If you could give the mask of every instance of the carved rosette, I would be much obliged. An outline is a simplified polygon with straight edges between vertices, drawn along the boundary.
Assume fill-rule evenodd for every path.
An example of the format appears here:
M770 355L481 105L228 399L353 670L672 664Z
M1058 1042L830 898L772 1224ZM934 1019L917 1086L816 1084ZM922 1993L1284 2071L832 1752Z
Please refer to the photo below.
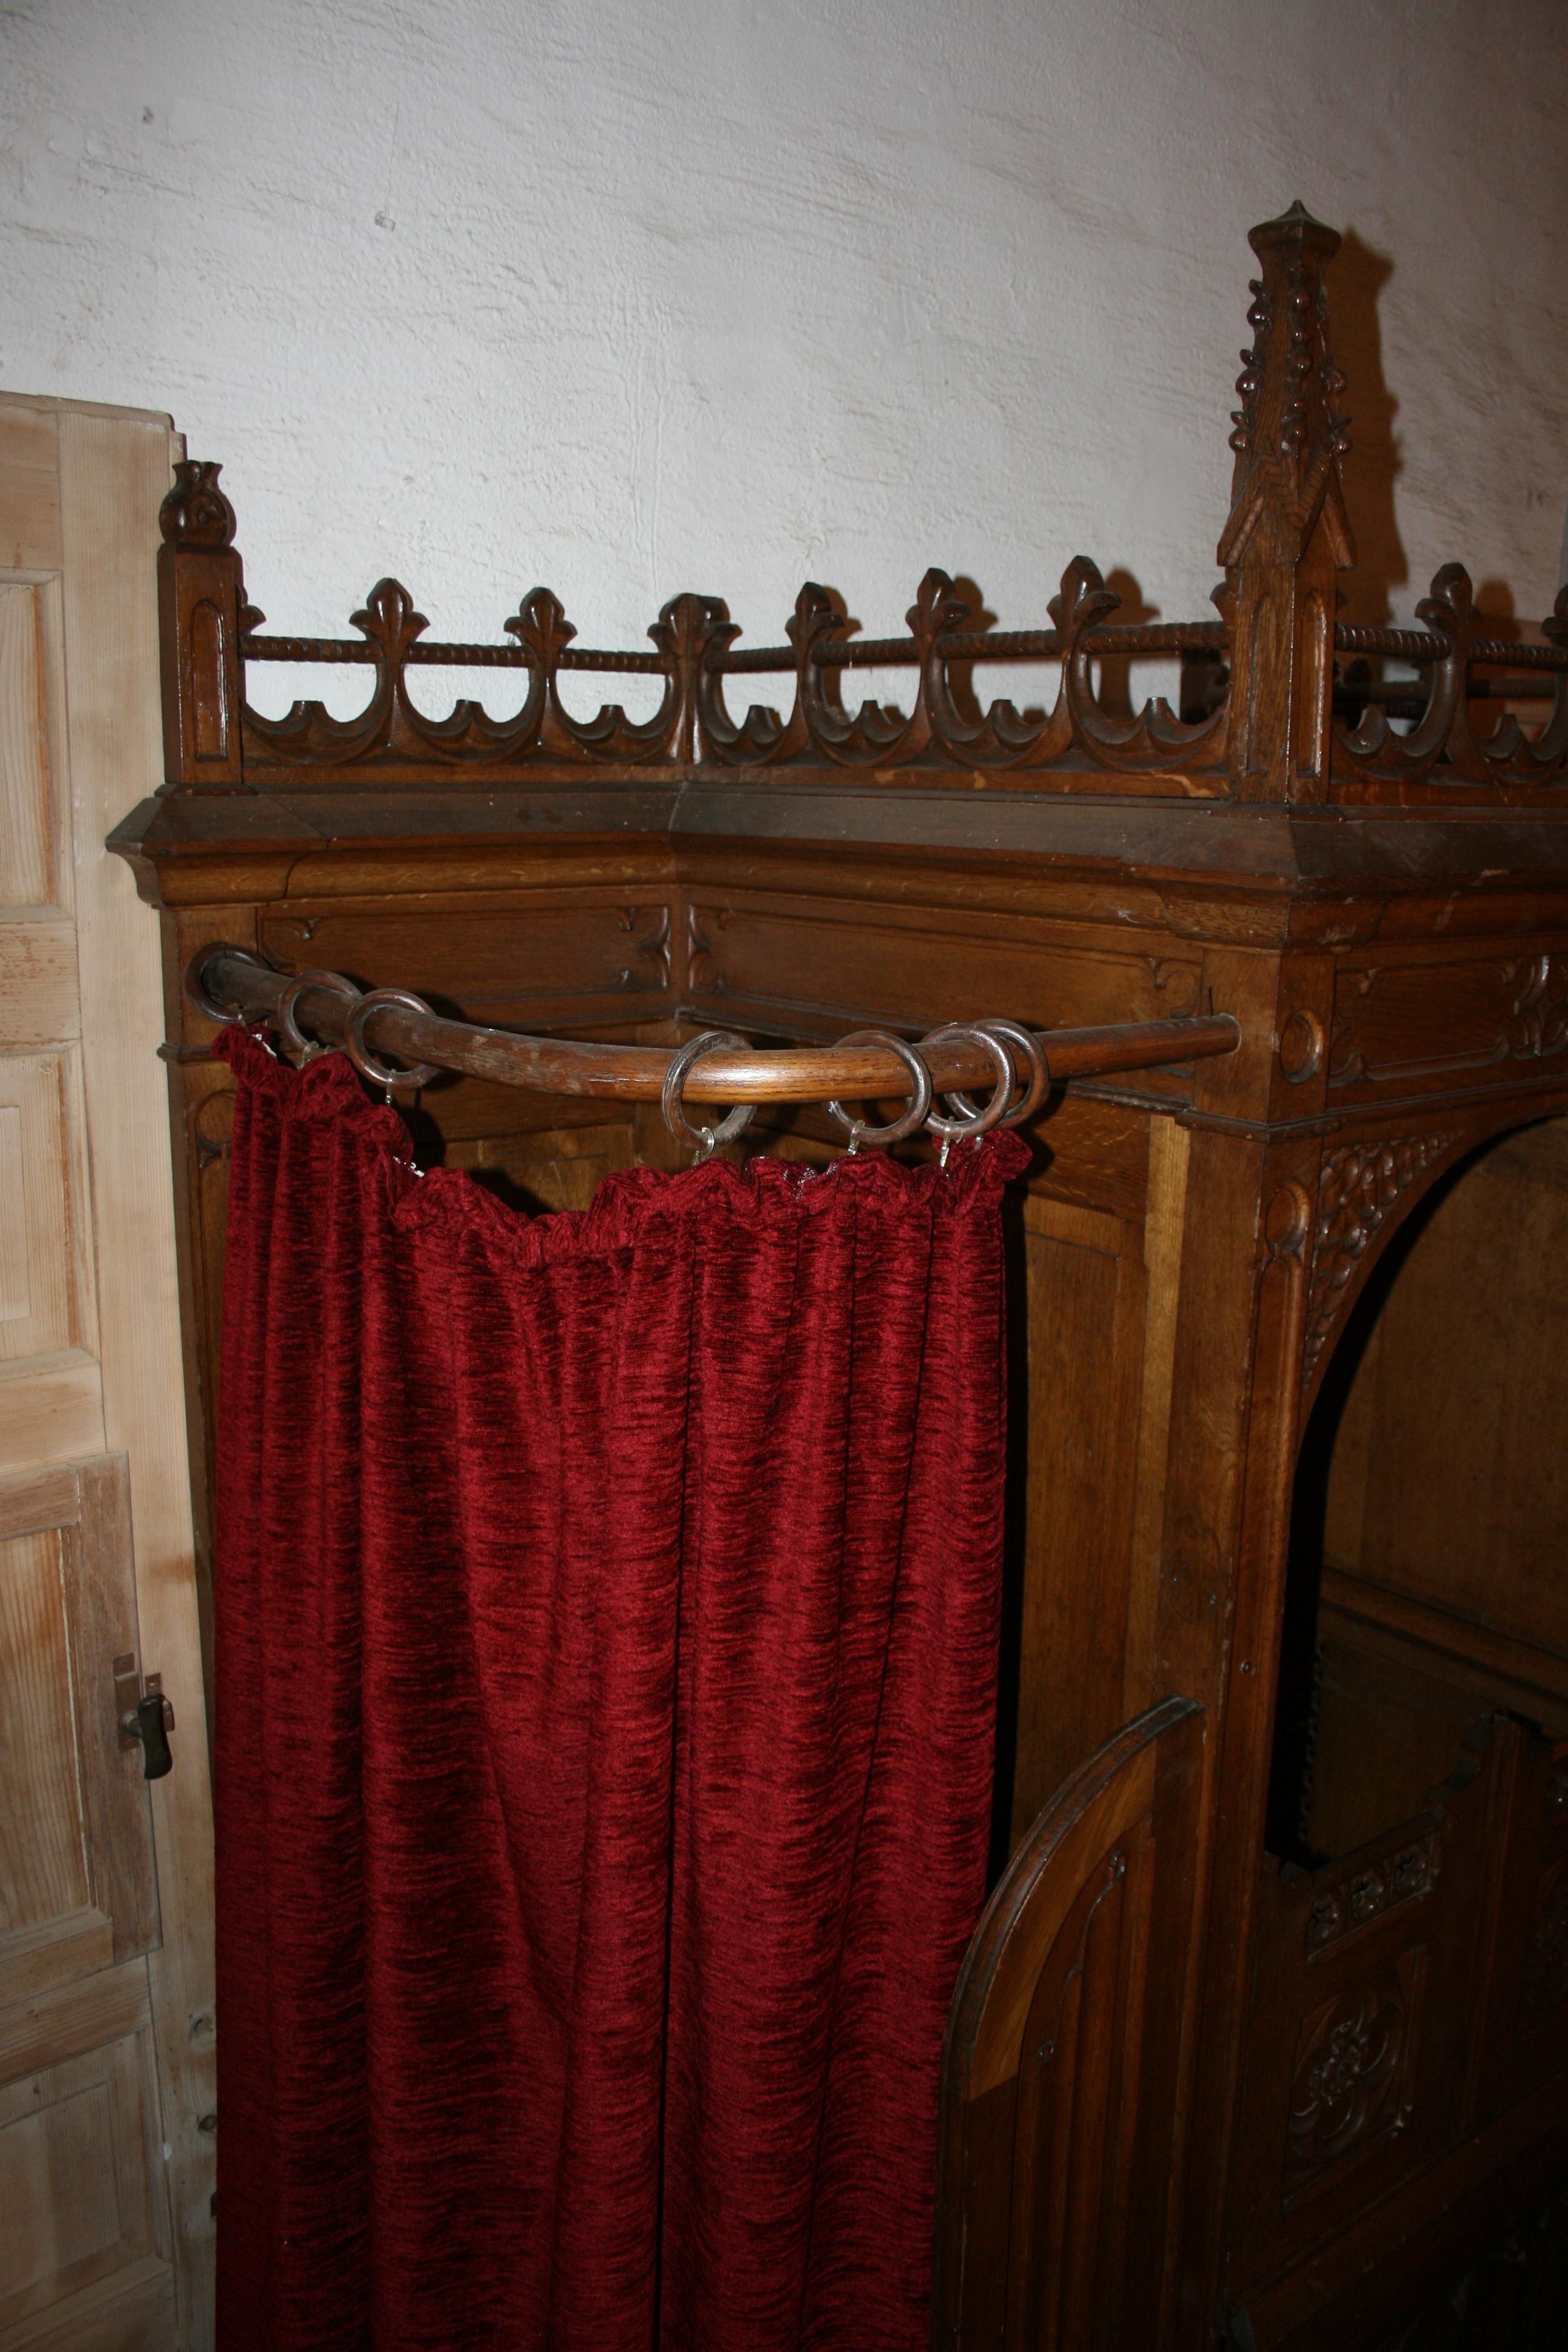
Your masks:
M1331 1336L1370 1244L1412 1187L1458 1139L1451 1130L1349 1145L1326 1152L1322 1161L1303 1349L1303 1381L1310 1381Z
M1313 2172L1345 2157L1398 2121L1409 2021L1405 1995L1397 1975L1391 1970L1323 2003L1304 2021L1293 2077L1289 2120L1289 2165L1295 2173Z

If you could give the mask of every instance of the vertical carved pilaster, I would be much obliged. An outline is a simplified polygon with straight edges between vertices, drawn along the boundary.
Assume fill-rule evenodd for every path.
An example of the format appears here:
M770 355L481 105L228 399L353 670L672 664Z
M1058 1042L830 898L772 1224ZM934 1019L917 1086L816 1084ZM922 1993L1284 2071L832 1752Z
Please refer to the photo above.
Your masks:
M158 562L166 790L243 788L240 735L242 677L238 644L244 599L241 559L233 545L236 520L232 507L217 486L218 464L182 460L159 513L163 538Z
M1341 239L1296 204L1280 218L1254 227L1248 238L1263 267L1248 315L1255 339L1237 386L1242 397L1230 443L1237 455L1231 511L1217 551L1226 572L1232 638L1232 777L1238 798L1307 801L1325 798L1329 781L1335 573L1353 562L1354 551L1340 475L1349 421L1338 409L1345 381L1331 361L1323 273Z

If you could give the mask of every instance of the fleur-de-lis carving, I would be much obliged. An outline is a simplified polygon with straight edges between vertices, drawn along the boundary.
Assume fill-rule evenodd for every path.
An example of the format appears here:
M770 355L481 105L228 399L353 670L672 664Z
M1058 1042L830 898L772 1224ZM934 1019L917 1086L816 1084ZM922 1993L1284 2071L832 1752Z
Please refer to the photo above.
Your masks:
M504 623L505 631L527 651L534 667L547 678L553 676L560 655L577 635L576 627L566 618L563 606L552 590L538 585L522 598L517 614Z
M541 586L531 591L505 627L529 655L533 681L528 704L542 752L564 759L636 759L667 754L689 700L686 682L695 668L695 656L683 671L683 652L689 635L710 600L691 597L671 600L647 634L663 656L664 688L658 710L646 722L628 721L620 704L605 704L592 719L578 720L564 707L558 689L563 657L577 633L553 592Z

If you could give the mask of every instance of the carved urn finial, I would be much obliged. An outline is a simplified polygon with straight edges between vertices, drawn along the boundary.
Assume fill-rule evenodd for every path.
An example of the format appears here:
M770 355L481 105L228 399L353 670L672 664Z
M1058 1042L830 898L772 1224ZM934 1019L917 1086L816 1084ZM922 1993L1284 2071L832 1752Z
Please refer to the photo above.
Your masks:
M216 484L222 467L216 462L186 459L176 462L174 482L160 507L160 522L163 541L175 548L210 551L226 550L232 545L237 524L233 507Z

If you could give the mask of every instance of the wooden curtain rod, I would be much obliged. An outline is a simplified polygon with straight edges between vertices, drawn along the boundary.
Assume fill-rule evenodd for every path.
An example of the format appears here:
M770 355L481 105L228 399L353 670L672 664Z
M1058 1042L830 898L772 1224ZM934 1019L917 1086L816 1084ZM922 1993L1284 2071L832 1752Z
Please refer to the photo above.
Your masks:
M674 1055L672 1048L531 1036L389 1003L380 1004L363 1019L364 1042L381 1053L543 1093L625 1100L658 1100ZM715 1050L692 1065L685 1076L683 1096L691 1104L905 1100L912 1092L909 1068L888 1046L822 1045L798 1048ZM1230 1054L1240 1044L1240 1025L1233 1016L1221 1013L1036 1032L1053 1081L1179 1064ZM356 1001L342 986L296 986L295 976L275 971L242 948L216 942L199 950L189 964L188 985L198 1006L252 1020L275 1020L289 990L296 990L292 1017L316 1038L342 1045ZM977 1045L937 1043L924 1055L936 1093L992 1087L994 1065Z

